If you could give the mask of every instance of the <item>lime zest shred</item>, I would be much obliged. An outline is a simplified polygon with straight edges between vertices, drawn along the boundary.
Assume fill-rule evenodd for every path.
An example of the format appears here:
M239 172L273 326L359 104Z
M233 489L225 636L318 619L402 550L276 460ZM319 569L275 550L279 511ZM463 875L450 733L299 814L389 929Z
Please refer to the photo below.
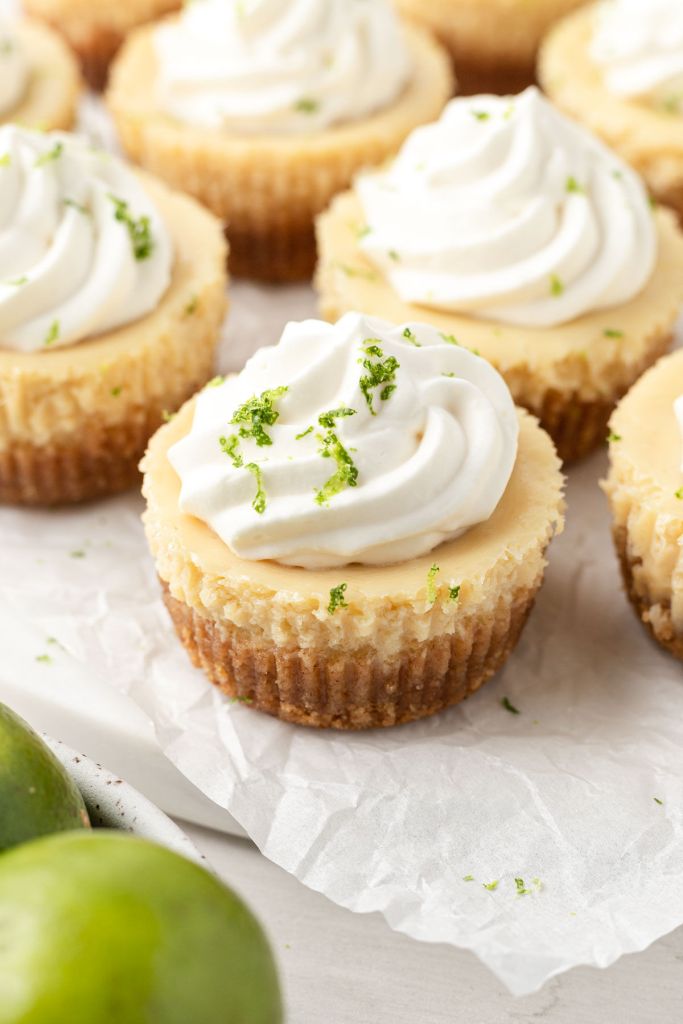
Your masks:
M330 615L334 615L338 608L348 608L348 604L346 601L344 596L348 588L348 584L344 582L335 587L331 588L329 597L328 612Z
M360 377L359 386L372 416L377 415L373 402L374 396L372 392L378 388L382 387L379 397L381 401L387 401L396 390L396 371L400 368L400 364L394 356L385 357L378 339L367 339L363 344L363 352L366 357L357 360L367 372Z
M503 696L500 701L501 706L510 713L516 715L520 715L521 713L517 707L513 705L507 696Z
M436 602L438 594L437 590L436 579L440 571L438 564L434 563L430 568L427 574L427 596L429 604L432 605Z

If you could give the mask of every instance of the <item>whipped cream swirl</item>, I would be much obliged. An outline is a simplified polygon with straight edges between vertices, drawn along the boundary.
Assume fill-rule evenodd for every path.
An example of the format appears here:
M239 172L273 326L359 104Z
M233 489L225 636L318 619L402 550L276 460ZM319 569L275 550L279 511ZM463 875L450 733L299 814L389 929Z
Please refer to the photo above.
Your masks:
M517 456L518 423L513 402L503 379L488 363L427 326L411 324L398 327L350 312L335 325L314 321L288 324L278 345L259 350L239 375L198 395L192 430L169 450L169 459L181 481L180 508L206 522L238 557L317 569L356 563L387 564L417 557L490 517L504 494Z
M403 301L526 327L549 327L563 324L588 313L625 303L639 293L654 272L658 238L645 188L635 173L593 136L561 115L534 87L514 98L483 96L452 100L438 122L414 131L389 169L360 176L356 186L368 224L359 246L381 269Z
M158 28L155 38L159 64L158 91L160 105L171 115L193 125L245 134L291 134L316 132L338 123L362 118L392 103L406 84L410 73L410 59L398 19L388 0L192 0L177 19Z
M172 245L162 218L133 172L119 160L89 148L83 140L65 134L32 132L10 125L0 128L0 347L23 352L39 351L71 344L129 323L153 311L171 281Z
M604 72L605 83L609 91L618 97L650 100L672 113L683 113L683 4L678 0L607 0L598 6L595 30L591 46L591 56Z
M4 17L0 17L0 117L5 117L12 114L21 101L27 89L29 76L29 66L23 46L10 20Z

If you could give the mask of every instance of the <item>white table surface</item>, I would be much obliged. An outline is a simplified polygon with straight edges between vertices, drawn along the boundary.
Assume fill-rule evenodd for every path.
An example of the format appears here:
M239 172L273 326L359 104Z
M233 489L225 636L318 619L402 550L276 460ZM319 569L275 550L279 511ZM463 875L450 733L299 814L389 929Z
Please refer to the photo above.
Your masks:
M551 1024L679 1024L683 1019L683 927L642 953L624 958L605 972L582 967L553 980L538 995L515 1000L470 953L439 945L423 945L391 931L379 915L357 915L336 906L265 859L249 841L226 837L195 826L185 829L224 880L244 897L267 929L280 966L287 1006L287 1024L516 1024L542 1021Z

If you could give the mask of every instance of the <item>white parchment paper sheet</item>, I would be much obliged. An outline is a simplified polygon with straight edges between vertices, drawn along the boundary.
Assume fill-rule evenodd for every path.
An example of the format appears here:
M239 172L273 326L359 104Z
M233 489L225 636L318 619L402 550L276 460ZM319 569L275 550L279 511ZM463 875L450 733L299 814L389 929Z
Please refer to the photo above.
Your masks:
M47 688L76 673L109 682L148 710L166 755L198 788L233 814L269 858L336 902L358 912L381 911L392 927L423 941L445 942L471 949L517 994L530 993L554 975L580 964L608 965L624 953L636 951L683 923L683 671L645 636L622 595L610 539L607 504L596 486L606 461L599 455L571 472L568 529L553 545L547 581L520 646L502 673L466 704L434 719L386 732L350 735L311 732L278 722L220 697L190 665L174 634L161 602L140 524L141 500L135 494L70 511L35 512L0 509L0 675L22 679L40 672ZM239 285L233 290L233 315L220 369L238 369L256 347L276 341L285 320L315 314L314 298L307 288L278 290ZM111 127L99 104L88 98L81 124L97 144L113 146ZM521 712L516 716L500 706L503 695ZM523 879L529 895L518 896L515 878Z
M384 732L343 735L294 728L219 697L190 665L166 618L139 521L141 500L133 494L77 510L46 512L0 510L0 627L3 673L44 673L46 686L57 685L64 672L87 672L130 694L151 715L165 753L203 792L230 811L269 858L336 902L358 912L381 911L392 927L424 941L446 942L471 949L517 994L532 992L554 975L581 963L607 966L623 953L639 950L683 922L683 671L651 642L636 621L621 591L610 539L607 503L596 485L606 463L601 454L570 472L568 530L552 545L547 580L520 646L501 675L461 707L425 722ZM222 369L237 368L258 345L275 341L285 319L313 314L314 300L308 289L269 290L240 284L234 291L234 309ZM517 716L501 707L503 695L521 712ZM519 897L515 878L523 879L530 893Z

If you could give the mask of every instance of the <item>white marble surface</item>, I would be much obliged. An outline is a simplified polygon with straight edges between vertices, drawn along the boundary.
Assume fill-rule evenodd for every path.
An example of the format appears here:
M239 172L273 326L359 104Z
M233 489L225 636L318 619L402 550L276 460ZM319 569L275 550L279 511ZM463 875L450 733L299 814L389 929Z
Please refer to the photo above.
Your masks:
M471 954L444 946L420 944L391 931L379 915L356 915L335 906L262 857L250 843L191 826L186 830L217 871L248 901L267 929L281 969L287 1004L287 1024L533 1024L540 1021L550 1024L678 1024L683 1018L683 928L664 938L643 953L625 957L605 972L581 967L550 982L538 995L515 1000Z

